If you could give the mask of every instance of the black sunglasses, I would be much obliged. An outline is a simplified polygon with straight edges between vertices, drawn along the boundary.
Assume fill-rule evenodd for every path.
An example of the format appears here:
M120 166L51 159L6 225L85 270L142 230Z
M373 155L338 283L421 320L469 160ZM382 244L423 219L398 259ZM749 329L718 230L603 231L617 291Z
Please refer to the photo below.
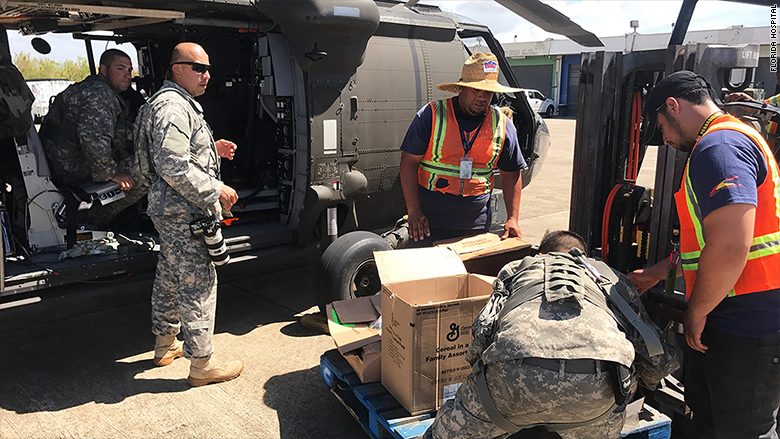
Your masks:
M209 64L205 64L189 61L183 61L179 62L175 62L170 65L172 66L178 64L190 65L193 71L197 73L202 74L208 72L211 66Z

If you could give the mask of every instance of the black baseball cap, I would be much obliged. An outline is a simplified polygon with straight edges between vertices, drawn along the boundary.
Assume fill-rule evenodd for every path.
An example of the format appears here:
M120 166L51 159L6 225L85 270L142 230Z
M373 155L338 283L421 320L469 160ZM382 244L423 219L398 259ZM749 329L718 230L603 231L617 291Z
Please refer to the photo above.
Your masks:
M714 92L705 78L692 72L687 70L683 70L670 74L657 83L651 90L646 101L642 130L642 145L663 145L663 140L661 132L657 128L657 112L665 105L667 98L672 97L678 98L694 90L704 89L708 91L711 99L717 103L719 102Z

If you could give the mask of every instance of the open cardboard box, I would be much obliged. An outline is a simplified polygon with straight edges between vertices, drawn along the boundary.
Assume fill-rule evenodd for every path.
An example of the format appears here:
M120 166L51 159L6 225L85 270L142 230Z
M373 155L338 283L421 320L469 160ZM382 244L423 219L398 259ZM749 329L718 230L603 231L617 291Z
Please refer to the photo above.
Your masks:
M381 314L381 300L378 295L334 302L326 306L326 310L329 331L339 351L352 367L363 383L381 381L381 330L369 327Z
M413 415L438 410L447 399L454 397L455 392L472 369L464 357L471 342L471 325L485 304L492 290L493 277L468 274L458 255L448 249L436 247L375 252L374 255L382 285L382 315L383 325L382 348L382 385Z
M502 267L512 261L524 258L531 253L531 244L517 237L512 237L501 241L500 234L489 232L469 237L435 241L434 246L447 248L456 253L463 262L467 272L492 276L496 276Z

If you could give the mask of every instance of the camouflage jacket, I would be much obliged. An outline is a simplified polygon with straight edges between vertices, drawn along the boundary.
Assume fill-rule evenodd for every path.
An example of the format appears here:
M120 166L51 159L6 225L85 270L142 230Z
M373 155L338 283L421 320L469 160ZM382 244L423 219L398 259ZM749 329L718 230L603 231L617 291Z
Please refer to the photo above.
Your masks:
M173 82L165 80L162 87L150 101L140 109L135 125L135 134L137 141L137 159L142 171L152 181L149 192L147 213L152 216L159 216L184 213L209 214L219 213L218 204L223 185L220 179L220 162L211 130L204 118L202 108L187 91ZM147 157L153 174L143 164Z
M502 300L496 291L474 323L474 340L467 354L467 360L472 363L480 358L486 363L529 357L560 359L597 359L616 362L628 366L635 364L638 378L644 387L654 389L661 379L679 367L678 353L674 342L668 343L661 337L664 353L653 357L649 356L643 339L605 297L597 285L578 262L569 254L551 253L508 263L499 273L494 290L503 290L503 281L507 281L506 290L510 294ZM651 324L657 333L661 332L651 321L633 285L623 276L619 275L620 280L630 286L628 302L640 319ZM502 308L515 294L529 294L530 299L515 307ZM492 329L486 331L485 320L493 320ZM552 259L558 262L556 270L550 268Z
M128 106L125 100L112 90L105 78L98 74L70 86L56 97L40 128L40 137L55 180L66 184L73 184L87 180L102 182L110 180L119 173L118 163L132 155L132 132Z

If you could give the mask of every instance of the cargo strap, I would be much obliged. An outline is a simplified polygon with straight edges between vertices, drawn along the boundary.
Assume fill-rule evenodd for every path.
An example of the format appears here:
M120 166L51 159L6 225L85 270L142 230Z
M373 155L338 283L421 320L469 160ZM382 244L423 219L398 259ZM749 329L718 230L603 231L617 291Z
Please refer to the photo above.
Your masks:
M584 374L591 374L599 372L607 368L609 364L600 360L590 359L574 359L570 360L562 359L552 359L532 357L528 357L521 360L526 364L558 372L561 371L565 373Z
M544 426L549 431L555 432L582 427L602 421L612 414L618 406L614 403L603 413L590 420L578 422L566 423L544 423L529 425L519 426L506 419L498 410L490 393L487 384L485 376L485 366L481 359L474 363L472 370L474 374L477 388L477 393L490 420L498 427L512 434L524 429L528 429L540 426Z

